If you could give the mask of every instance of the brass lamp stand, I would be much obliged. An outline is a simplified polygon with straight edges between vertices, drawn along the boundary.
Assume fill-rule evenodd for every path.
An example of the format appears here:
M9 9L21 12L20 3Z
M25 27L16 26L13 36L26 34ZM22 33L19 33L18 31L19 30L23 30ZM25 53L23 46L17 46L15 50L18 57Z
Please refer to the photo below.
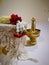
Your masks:
M31 46L36 44L37 43L36 38L40 36L40 30L38 29L36 29L35 24L35 18L33 16L32 21L31 29L27 29L27 33L26 31L28 38L29 36L30 40L27 40L26 46Z

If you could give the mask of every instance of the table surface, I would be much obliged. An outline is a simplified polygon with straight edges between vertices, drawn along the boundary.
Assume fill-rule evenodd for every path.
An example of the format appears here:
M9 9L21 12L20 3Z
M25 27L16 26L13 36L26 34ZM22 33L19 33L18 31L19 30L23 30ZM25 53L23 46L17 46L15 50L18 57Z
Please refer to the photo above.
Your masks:
M38 60L38 62L37 63L33 61L33 62L28 60L26 61L18 61L18 65L49 65L49 21L46 21L42 22L36 22L36 28L40 29L41 30L40 35L41 36L37 38L37 44L35 46L27 47L26 48L26 49L32 58L34 58Z

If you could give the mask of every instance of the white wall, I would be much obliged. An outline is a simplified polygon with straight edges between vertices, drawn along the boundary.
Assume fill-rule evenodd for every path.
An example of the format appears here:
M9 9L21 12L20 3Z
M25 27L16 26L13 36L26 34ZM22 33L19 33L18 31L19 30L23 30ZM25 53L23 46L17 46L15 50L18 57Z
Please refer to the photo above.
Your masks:
M48 4L49 0L3 0L2 5L2 12L1 10L2 15L5 15L3 16L8 15L9 15L13 13L16 13L21 16L24 21L26 21L30 22L32 17L35 17L37 19L35 20L42 21L47 21L48 19L49 14L48 16L49 11L48 13L48 6L49 8Z

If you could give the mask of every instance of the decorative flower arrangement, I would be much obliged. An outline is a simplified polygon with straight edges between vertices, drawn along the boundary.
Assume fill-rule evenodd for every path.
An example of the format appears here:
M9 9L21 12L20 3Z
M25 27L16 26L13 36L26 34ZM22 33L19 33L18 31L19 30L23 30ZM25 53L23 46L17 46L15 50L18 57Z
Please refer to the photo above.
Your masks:
M16 34L15 32L14 37L18 37L19 38L25 35L26 35L26 31L25 24L24 26L22 22L18 22L16 25Z
M16 14L17 15L13 14L12 14L10 18L10 24L16 25L16 34L15 32L14 37L18 37L19 38L25 35L26 35L26 31L25 28L24 30L25 26L23 26L21 22L22 22L22 18L20 17Z
M20 23L22 21L21 17L20 17L16 14L17 15L13 14L12 14L10 18L10 24L12 24L16 25L16 24L19 19Z

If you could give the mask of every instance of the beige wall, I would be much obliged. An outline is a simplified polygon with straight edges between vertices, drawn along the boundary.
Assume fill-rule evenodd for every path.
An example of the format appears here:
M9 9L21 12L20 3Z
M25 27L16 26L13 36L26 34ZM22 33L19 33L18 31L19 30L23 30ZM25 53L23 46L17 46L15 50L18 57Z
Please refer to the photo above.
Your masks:
M2 9L2 0L0 0L0 17L1 15L2 11L1 13Z
M37 21L47 21L49 16L48 13L49 15L48 9L49 11L49 3L48 2L49 0L3 0L2 5L1 11L2 9L1 13L3 13L0 15L5 15L3 16L9 15L13 13L16 13L21 16L24 21L26 21L30 22L32 17L35 17Z
M2 9L2 4L0 2L0 17L1 15L2 11L1 13Z

